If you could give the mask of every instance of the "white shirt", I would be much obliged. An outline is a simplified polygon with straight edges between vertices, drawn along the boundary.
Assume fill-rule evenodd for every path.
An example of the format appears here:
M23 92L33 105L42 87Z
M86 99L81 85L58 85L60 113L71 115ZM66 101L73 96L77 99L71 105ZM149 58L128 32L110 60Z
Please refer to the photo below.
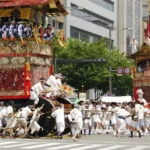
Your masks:
M41 83L39 82L35 84L31 89L39 96L41 92L45 91L44 90Z
M6 106L6 112L7 116L11 114L13 114L13 107L12 106L8 106L7 108Z
M21 109L23 110L17 115L17 117L21 117L27 119L30 113L32 112L30 108L28 106Z
M135 111L137 112L139 120L140 119L144 119L144 107L142 105L138 104L136 104L135 107Z
M50 86L51 86L52 89L58 89L58 85L56 81L56 79L54 75L51 75L48 79L46 83L47 84Z
M2 117L6 116L6 107L0 107L0 118L4 118Z
M150 109L146 108L144 108L145 115L144 118L146 121L150 121Z
M51 115L54 119L55 117L56 123L64 123L65 124L64 110L64 108L59 108L55 110Z
M120 116L125 117L131 114L125 110L126 109L120 108L117 113L117 116Z
M70 114L73 121L78 123L81 122L82 122L82 115L81 111L80 111L76 108L75 108L71 110Z

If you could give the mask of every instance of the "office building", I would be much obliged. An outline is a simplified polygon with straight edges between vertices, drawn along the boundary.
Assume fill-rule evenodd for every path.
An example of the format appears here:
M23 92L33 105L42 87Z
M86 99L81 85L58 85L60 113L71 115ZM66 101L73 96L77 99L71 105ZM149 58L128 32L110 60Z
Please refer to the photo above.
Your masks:
M142 27L143 29L142 19L143 15L142 10L143 12L142 5L142 0L117 0L117 28L118 26L117 35L117 46L120 50L120 51L125 53L125 54L129 55L135 52L134 47L134 39L136 40L138 44L136 44L137 50L139 49L143 41L142 34ZM132 31L131 29L132 27Z
M65 7L69 13L69 14L65 19L65 27L64 25L65 30L65 34L67 38L71 38L70 37L88 41L91 42L92 42L96 41L102 37L105 37L109 39L109 31L108 26L116 27L117 24L116 19L116 0L66 0L64 1ZM114 31L112 31L112 42L114 47L116 47L116 32Z

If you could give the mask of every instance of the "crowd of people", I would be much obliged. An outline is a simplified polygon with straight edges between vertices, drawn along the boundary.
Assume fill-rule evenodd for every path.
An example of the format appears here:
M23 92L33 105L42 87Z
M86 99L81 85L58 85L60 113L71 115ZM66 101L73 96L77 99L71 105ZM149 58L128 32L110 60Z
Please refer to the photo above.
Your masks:
M137 95L140 97L136 100L131 102L118 103L114 102L110 103L103 102L100 100L84 100L86 101L81 100L77 103L73 103L73 108L66 112L63 104L57 102L57 96L65 96L65 94L60 87L61 87L64 76L61 74L54 74L49 77L47 81L43 78L40 78L39 82L34 85L33 86L30 91L30 98L34 105L30 105L19 109L18 112L14 112L13 107L9 102L4 106L4 102L0 102L0 123L1 135L4 136L8 133L10 138L14 138L22 128L24 131L24 137L33 136L37 136L41 128L38 122L41 115L43 115L42 108L43 110L44 104L40 108L36 107L39 102L39 96L43 96L51 101L55 102L55 108L52 108L51 113L51 117L55 118L57 131L57 138L61 139L64 131L68 126L66 123L70 125L72 138L75 142L77 139L77 137L81 137L81 134L85 135L98 134L107 134L112 133L118 137L123 134L130 134L130 137L134 137L136 134L139 138L143 135L150 135L150 108L148 104L144 98L143 100L143 91L139 88L137 91ZM31 120L28 122L28 118Z
M54 36L55 34L50 24L47 25L47 27L44 27L44 25L40 26L35 24L31 25L30 23L26 23L23 21L17 22L14 20L10 21L12 22L5 22L2 26L1 24L0 31L0 38L14 40L12 39L19 38L21 39L25 38L29 38L34 37L34 33L33 33L35 28L39 30L35 31L38 32L38 36L43 39L47 41L51 40Z

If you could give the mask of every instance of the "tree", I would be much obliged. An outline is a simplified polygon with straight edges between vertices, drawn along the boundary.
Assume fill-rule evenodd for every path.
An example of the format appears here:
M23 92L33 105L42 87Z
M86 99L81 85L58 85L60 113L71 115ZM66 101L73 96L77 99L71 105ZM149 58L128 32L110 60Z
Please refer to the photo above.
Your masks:
M102 39L95 43L91 43L85 42L75 39L69 39L66 46L65 47L61 47L56 44L53 44L54 56L55 58L68 59L83 59L102 58L106 58L107 62L108 63L102 63L94 64L96 63L82 64L81 63L75 64L59 64L57 67L59 72L63 73L67 78L67 82L72 86L78 89L80 89L82 85L84 85L84 89L87 90L93 88L97 88L103 90L104 92L108 91L109 84L108 81L109 76L111 75L113 79L113 91L114 93L119 95L120 94L131 93L131 88L126 88L132 86L131 82L129 82L131 80L130 76L126 76L118 79L116 75L116 73L110 73L109 71L109 67L110 65L113 69L117 69L119 67L132 67L133 63L128 60L127 59L124 55L119 53L119 50L114 49L114 50L109 51L107 44L104 39ZM126 85L127 87L123 89L125 91L121 92L123 90L119 88L120 84L124 84L124 86ZM128 83L124 82L128 81Z

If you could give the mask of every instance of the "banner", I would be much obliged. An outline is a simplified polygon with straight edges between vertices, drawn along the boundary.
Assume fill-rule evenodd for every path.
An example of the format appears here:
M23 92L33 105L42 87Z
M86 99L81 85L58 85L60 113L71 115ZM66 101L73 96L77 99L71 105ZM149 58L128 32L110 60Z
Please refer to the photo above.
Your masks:
M0 9L0 17L10 17L14 18L29 19L30 18L30 14L31 8L20 8L16 9L12 8L14 9Z

